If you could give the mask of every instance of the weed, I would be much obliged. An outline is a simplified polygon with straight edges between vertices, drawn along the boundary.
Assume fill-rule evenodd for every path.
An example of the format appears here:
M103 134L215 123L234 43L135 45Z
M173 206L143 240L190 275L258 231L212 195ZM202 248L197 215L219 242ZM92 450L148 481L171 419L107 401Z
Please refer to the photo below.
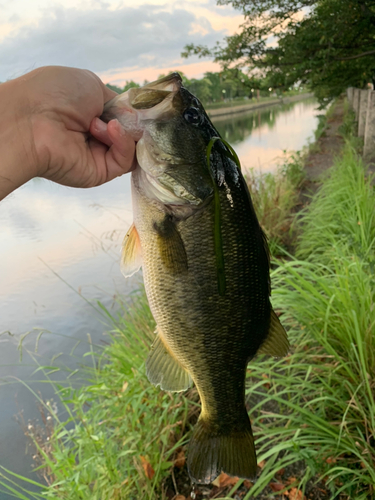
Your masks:
M261 492L280 468L303 460L306 465L304 474L299 479L299 487L305 492L309 481L317 474L331 491L332 498L346 497L358 499L373 498L375 479L375 395L375 280L374 276L375 224L374 212L375 194L369 180L364 178L364 169L351 144L347 143L342 157L335 166L302 219L304 230L300 238L297 254L301 258L281 264L272 273L274 307L283 311L282 322L288 327L293 353L285 360L278 361L267 359L250 366L248 397L251 404L259 459L267 461L268 467L263 469L259 479L244 498L249 499Z
M336 255L338 246L344 248L347 255L357 255L365 259L371 258L375 237L375 227L374 194L370 179L366 179L364 166L351 141L347 141L342 159L338 160L335 168L331 169L330 176L323 184L313 199L310 207L301 220L303 230L296 254L298 258L315 262L325 263L332 262Z
M184 434L188 411L188 401L183 395L166 393L152 386L145 375L144 364L153 336L154 324L144 293L135 296L132 305L123 306L117 318L113 318L104 307L100 306L114 326L111 335L111 343L100 353L91 351L86 355L92 357L93 369L85 368L86 385L76 389L71 386L53 383L59 402L59 412L53 404L39 400L45 430L30 422L24 430L35 446L34 461L47 486L42 488L44 498L74 500L121 500L161 498L160 484L172 465L174 453L187 440ZM4 487L12 476L4 473L0 486Z
M290 237L290 229L293 218L292 210L298 202L298 190L302 183L304 176L303 170L305 153L296 152L286 157L285 151L285 160L278 168L276 174L270 173L256 175L253 171L246 176L255 209L261 226L264 230L268 238L271 254L275 255L281 250L279 245L286 245Z
M321 114L317 115L318 120L318 124L317 128L314 132L315 141L319 141L317 140L324 135L327 128L328 121L327 116L326 114Z

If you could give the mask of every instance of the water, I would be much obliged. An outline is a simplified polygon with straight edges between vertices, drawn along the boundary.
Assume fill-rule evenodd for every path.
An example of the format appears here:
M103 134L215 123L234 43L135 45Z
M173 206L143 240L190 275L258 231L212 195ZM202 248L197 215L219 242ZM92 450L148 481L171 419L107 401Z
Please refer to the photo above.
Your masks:
M36 364L49 364L52 357L57 357L53 364L74 368L88 349L88 333L93 344L101 345L106 339L104 332L109 327L94 307L99 300L112 311L116 311L116 295L127 295L139 285L140 276L124 280L119 269L119 255L122 238L132 221L130 193L130 176L124 176L106 185L87 190L78 190L57 185L42 179L34 179L1 202L0 207L0 223L2 234L0 245L0 334L0 397L0 465L17 473L30 476L32 458L25 453L26 441L19 425L13 417L22 409L25 420L39 418L35 395L19 381L27 381L36 392L40 391L45 399L53 397L51 388L38 382L42 374L34 372ZM283 150L301 149L312 135L318 121L315 100L307 100L235 116L219 118L214 123L223 137L235 147L244 168L253 168L265 171L273 170L280 161ZM16 346L21 336L29 332L25 338L22 363ZM10 496L0 490L0 500L9 500ZM40 331L44 331L35 354L36 341ZM57 376L64 377L67 372L63 371Z
M300 150L303 146L307 144L308 138L313 136L313 132L316 128L318 123L315 99L310 98L303 101L280 105L267 108L263 108L251 113L234 115L230 118L224 116L216 119L214 123L223 138L234 147L241 161L242 168L249 168L264 172L273 171L282 160L284 151Z

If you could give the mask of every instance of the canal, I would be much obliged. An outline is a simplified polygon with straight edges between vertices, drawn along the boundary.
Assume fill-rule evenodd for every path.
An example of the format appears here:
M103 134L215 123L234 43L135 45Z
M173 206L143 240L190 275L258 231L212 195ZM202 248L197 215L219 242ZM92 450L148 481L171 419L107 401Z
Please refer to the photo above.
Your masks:
M43 374L35 369L42 365L58 366L61 370L51 375L54 380L64 379L80 364L85 363L83 356L90 348L90 342L100 349L108 339L105 334L111 327L98 306L99 301L115 315L119 298L127 296L142 283L140 275L124 280L119 269L119 256L122 239L132 221L130 190L130 176L124 176L105 185L87 190L79 190L57 185L43 179L34 179L3 200L0 205L0 222L1 228L0 257L0 465L16 473L31 476L32 457L26 453L26 440L21 427L14 417L17 413L26 422L40 418L35 395L24 383L45 399L53 398L53 387L42 382ZM220 133L237 151L243 168L263 172L273 171L283 156L283 150L297 150L306 145L318 123L316 100L308 99L302 101L279 105L246 113L217 118L214 123ZM0 491L0 500L14 498ZM17 347L22 338L22 351Z

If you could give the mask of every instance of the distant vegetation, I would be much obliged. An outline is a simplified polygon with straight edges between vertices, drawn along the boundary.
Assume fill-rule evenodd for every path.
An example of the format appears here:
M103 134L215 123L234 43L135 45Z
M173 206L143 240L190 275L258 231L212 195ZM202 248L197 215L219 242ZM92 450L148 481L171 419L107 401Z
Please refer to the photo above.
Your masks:
M267 80L248 76L245 72L237 69L226 69L225 71L219 72L206 72L202 79L188 79L183 73L179 72L182 77L184 86L196 96L197 96L204 105L212 103L230 102L234 100L252 100L258 97L282 96L285 90L271 88ZM106 85L112 90L121 93L133 87L139 87L141 85L131 80L126 82L123 88L109 84ZM303 91L304 87L300 84L287 89L289 93ZM149 82L145 81L143 85ZM159 75L161 77L166 75Z
M369 82L375 83L375 2L370 0L217 0L218 5L229 4L243 13L245 21L234 35L227 37L223 43L218 43L212 48L192 44L186 45L183 57L196 54L202 57L210 57L221 64L223 69L235 66L263 79L269 87L287 89L296 84L306 85L313 90L321 102L339 95L349 86L363 87Z
M289 326L288 333L293 347L288 359L278 361L267 359L251 365L250 384L248 391L249 400L256 404L254 427L258 429L257 437L259 457L267 462L261 477L244 499L256 497L270 479L282 468L303 463L303 474L293 478L296 484L305 493L310 481L321 481L321 491L329 492L329 499L364 500L374 498L375 470L374 437L375 433L374 360L375 346L375 292L374 269L375 230L373 177L366 178L364 166L357 152L358 138L352 136L353 113L347 113L341 132L346 141L342 156L337 158L322 186L300 218L298 224L302 231L297 241L295 256L278 265L272 273L274 307L282 312L282 323ZM302 495L294 498L306 498Z

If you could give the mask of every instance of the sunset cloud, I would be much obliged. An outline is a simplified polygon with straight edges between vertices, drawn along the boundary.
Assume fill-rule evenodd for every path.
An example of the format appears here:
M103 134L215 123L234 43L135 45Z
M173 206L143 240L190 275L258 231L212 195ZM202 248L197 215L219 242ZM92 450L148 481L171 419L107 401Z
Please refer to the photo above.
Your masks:
M81 2L75 8L69 0L63 6L58 4L25 15L9 9L9 16L0 25L0 81L18 76L36 67L53 64L87 68L101 75L113 83L132 78L142 82L151 73L167 72L171 68L180 67L189 72L188 76L197 75L197 63L204 73L204 64L195 57L184 61L180 55L185 45L191 42L211 46L231 31L240 19L232 9L217 7L213 0L167 2L161 5L158 0L145 4L130 2L125 0L121 5L103 1ZM219 67L206 60L206 65L213 69ZM226 29L225 24L230 25L231 30Z

